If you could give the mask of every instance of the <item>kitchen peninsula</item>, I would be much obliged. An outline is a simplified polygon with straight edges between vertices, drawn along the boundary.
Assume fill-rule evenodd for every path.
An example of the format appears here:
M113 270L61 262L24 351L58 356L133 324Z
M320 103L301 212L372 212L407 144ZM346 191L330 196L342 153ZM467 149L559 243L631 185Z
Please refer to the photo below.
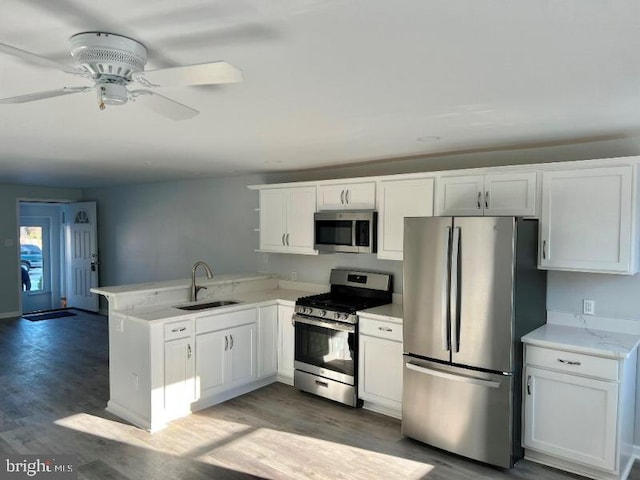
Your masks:
M109 302L109 355L110 397L107 410L139 427L152 431L164 428L169 421L264 386L277 380L291 384L293 375L293 330L291 319L295 300L302 296L325 291L327 286L287 282L267 274L216 275L212 280L199 279L200 301L188 302L191 286L190 279L96 288L91 292L106 296ZM218 300L231 303L214 308L183 310Z

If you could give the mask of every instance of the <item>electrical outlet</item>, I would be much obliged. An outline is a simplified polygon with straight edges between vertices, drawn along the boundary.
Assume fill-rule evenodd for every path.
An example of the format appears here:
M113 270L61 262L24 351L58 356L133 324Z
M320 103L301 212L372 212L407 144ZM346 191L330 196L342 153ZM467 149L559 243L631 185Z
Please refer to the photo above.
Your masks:
M595 311L595 300L585 299L583 301L583 314L590 315L594 315Z
M297 272L291 272L291 279L292 281L296 281L297 279Z

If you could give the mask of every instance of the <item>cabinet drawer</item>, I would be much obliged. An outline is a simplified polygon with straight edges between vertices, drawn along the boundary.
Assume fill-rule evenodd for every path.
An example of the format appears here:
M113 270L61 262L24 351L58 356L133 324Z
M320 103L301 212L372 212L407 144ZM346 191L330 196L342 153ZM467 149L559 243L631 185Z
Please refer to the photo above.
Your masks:
M535 365L552 369L559 371L593 377L616 381L618 380L618 361L613 359L604 358L588 355L527 345L526 348L526 365Z
M359 323L360 334L368 335L391 340L395 341L402 342L403 338L402 325L400 324L365 318L360 318Z
M185 320L183 321L168 323L164 325L164 339L169 340L191 336L192 332L192 325L190 320Z

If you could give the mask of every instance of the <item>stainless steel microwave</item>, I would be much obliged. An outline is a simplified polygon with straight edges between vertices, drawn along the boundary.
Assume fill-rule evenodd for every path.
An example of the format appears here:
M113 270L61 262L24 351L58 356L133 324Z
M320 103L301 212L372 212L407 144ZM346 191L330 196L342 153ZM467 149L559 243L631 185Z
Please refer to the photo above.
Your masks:
M314 213L314 231L315 235L314 248L320 251L326 252L371 253L377 253L377 212L369 210L351 211L339 210L341 211L329 211Z

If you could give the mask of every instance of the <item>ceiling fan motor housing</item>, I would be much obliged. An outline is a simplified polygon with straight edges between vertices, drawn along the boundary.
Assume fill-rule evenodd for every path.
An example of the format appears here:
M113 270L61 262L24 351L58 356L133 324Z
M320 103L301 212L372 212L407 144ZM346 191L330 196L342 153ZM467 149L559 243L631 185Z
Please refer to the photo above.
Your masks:
M145 46L135 40L115 34L100 32L87 32L74 35L70 38L71 48L71 54L77 65L91 74L96 80L103 76L120 77L128 83L131 81L131 74L143 71L147 60L147 50Z

